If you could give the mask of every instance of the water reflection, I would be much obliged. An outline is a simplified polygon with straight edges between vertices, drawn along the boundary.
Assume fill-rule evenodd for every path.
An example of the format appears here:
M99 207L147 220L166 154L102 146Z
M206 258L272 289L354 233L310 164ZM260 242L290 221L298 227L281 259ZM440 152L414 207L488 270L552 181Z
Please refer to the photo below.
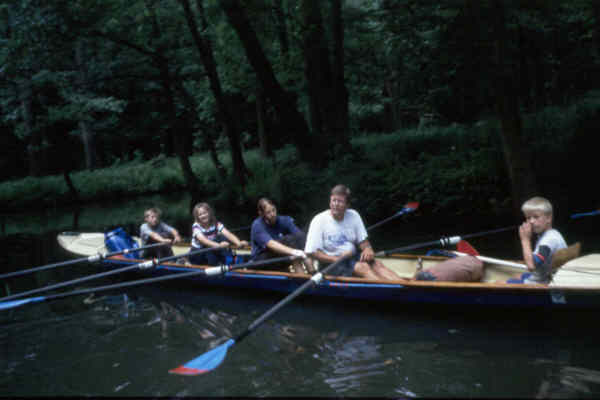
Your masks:
M600 393L600 373L597 360L600 355L595 339L600 332L590 322L595 315L573 313L565 322L554 314L543 312L518 314L515 309L504 313L464 314L463 310L447 308L443 311L414 309L408 306L372 307L358 303L337 303L328 299L296 299L229 352L225 362L215 371L205 376L190 378L171 376L167 371L235 336L284 296L273 294L267 295L256 292L200 288L184 290L176 283L48 302L0 313L0 393L7 396L190 396L256 397L260 396L381 397L531 397L596 398ZM0 239L0 260L6 272L68 259L68 255L56 245L57 231L79 229L98 231L98 215L106 214L105 222L130 221L135 228L138 218L136 205L126 211L127 217L115 210L98 209L91 215L84 209L76 219L71 215L42 223L38 227L44 234L8 233ZM1 282L0 291L14 293L96 272L98 266L83 264ZM16 229L19 219L5 222L5 231ZM186 204L183 219L187 227L189 217Z

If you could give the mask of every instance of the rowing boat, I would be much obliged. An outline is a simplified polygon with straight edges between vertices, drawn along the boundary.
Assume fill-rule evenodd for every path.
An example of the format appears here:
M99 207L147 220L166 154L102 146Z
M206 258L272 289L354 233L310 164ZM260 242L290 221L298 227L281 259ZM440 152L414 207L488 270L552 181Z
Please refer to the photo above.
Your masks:
M509 278L518 278L524 271L515 266L513 262L494 262L486 259L482 282L459 282L417 281L411 279L418 268L427 268L448 259L440 256L393 254L379 259L403 279L394 281L377 281L354 277L325 276L321 282L303 293L307 295L383 301L395 303L495 306L522 308L540 307L557 309L572 308L598 308L600 304L600 254L590 254L570 260L559 269L550 285L523 284L505 283ZM194 284L290 293L309 280L311 275L253 269L243 269L228 272L219 276L197 275L189 278ZM82 256L88 256L106 251L103 233L62 232L57 238L60 245L69 252ZM177 274L209 268L207 266L193 265L170 262L164 262L154 268L139 272L145 275L164 275ZM106 268L117 268L138 263L144 260L118 255L101 260ZM183 255L190 250L189 244L178 244L173 246L174 255ZM235 257L242 261L248 260L248 250L238 250Z

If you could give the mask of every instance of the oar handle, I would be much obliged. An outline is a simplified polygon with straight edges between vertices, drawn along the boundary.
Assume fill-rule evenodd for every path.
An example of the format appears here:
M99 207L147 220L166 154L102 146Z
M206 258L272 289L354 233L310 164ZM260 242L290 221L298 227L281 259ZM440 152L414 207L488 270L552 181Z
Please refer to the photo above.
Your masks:
M514 225L506 227L486 231L469 234L463 235L461 237L462 239L466 239L476 237L478 237L490 234L502 232L512 230L517 228L518 226Z

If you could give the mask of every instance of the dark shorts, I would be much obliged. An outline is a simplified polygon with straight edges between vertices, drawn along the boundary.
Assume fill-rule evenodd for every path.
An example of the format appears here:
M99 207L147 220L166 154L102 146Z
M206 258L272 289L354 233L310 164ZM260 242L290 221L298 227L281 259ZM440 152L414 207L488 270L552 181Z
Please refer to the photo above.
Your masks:
M306 234L301 231L294 234L289 234L277 239L278 242L292 248L303 250L306 242ZM272 270L286 270L291 263L290 261L285 261L276 263L258 266L257 269ZM255 258L251 261L259 261L274 258L284 257L284 255L266 250L253 257Z
M143 251L143 258L162 258L169 257L174 255L171 246L167 245L162 246L158 246L153 248L147 249ZM159 243L149 238L146 245L150 245Z
M360 253L355 255L348 259L347 259L333 267L334 268L326 272L326 275L351 277L353 275L354 267L356 263L360 260ZM319 268L320 271L323 271L329 265L324 265Z
M213 250L198 254L193 254L188 257L188 259L192 264L197 265L228 265L232 263L233 257L233 252L229 249L220 249L218 250ZM213 241L220 242L227 240L223 236L219 236ZM191 250L200 250L195 248L191 248Z

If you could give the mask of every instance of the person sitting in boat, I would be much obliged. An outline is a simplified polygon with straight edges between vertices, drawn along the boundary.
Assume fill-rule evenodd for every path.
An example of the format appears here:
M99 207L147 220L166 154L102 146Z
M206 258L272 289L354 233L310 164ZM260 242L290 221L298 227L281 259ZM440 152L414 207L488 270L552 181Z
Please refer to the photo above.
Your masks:
M306 271L311 274L315 272L311 260L307 258L303 251L306 240L306 234L296 226L292 217L277 215L277 210L273 202L267 198L260 198L257 204L257 211L259 216L254 220L251 226L251 257L253 261L265 260L276 257L280 257L288 255L303 257L297 259L292 262L292 269L294 273L304 273L303 263L306 267ZM265 265L266 268L273 269L288 270L289 262Z
M553 209L550 201L542 197L533 197L523 203L521 209L525 217L526 221L521 224L519 228L519 236L521 244L524 262L530 272L522 274L520 282L527 283L548 284L552 278L552 257L556 251L567 247L566 242L560 232L552 227L553 219ZM532 251L532 239L535 239L535 246ZM508 283L517 283L510 279Z
M154 243L177 243L181 241L181 238L177 230L171 226L161 221L161 210L155 206L144 211L144 222L140 227L140 234L142 247ZM148 258L160 258L172 256L173 252L170 246L165 246L167 245L144 250L143 257Z
M232 253L228 248L232 246L237 247L241 247L248 246L248 242L240 239L234 234L225 228L223 224L217 220L214 212L208 203L199 203L194 206L192 213L195 221L192 227L192 250L211 247L218 250L198 254L194 254L189 257L189 261L193 264L200 265L216 265L227 264L228 258L231 259Z
M353 209L349 209L350 189L341 184L331 188L329 209L317 214L310 223L304 252L325 264L333 263L346 256L351 256L336 266L329 274L343 276L356 276L376 280L401 280L399 276L374 257L374 252L368 239L367 232L359 213Z

